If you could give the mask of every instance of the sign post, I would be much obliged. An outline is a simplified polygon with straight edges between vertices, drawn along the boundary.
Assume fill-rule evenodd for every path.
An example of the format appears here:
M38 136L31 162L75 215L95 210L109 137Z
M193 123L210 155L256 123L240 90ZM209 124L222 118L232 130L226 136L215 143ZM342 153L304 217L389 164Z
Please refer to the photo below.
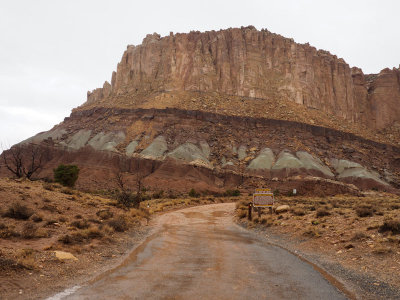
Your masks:
M258 188L260 189L256 189L254 194L253 195L253 207L256 207L259 211L259 216L261 213L261 208L268 207L269 207L271 212L272 212L272 208L274 203L274 197L273 193L271 189L265 188Z

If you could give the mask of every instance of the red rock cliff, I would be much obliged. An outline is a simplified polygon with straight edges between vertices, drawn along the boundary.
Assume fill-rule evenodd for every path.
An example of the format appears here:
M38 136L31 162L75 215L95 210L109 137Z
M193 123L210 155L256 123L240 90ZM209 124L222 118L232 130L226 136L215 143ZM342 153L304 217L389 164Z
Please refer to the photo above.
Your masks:
M354 122L360 122L372 128L380 129L400 120L400 69L385 69L378 75L364 75L360 69L351 67L342 59L306 44L299 44L290 39L263 30L259 31L252 26L225 30L171 35L162 38L157 34L147 35L140 46L128 46L112 78L111 85L106 82L103 87L88 93L88 103L94 103L110 96L119 97L127 94L176 91L191 91L214 92L232 95L259 98L285 98L310 108L321 110Z

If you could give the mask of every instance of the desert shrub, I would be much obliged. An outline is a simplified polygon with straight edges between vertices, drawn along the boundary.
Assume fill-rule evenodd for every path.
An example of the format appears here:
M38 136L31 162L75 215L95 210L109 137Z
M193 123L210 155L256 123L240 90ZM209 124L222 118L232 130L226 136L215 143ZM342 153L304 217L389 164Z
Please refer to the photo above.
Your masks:
M50 220L47 220L45 224L47 225L45 226L53 225L58 222L56 221L58 220L52 219L48 219Z
M89 223L85 220L78 220L71 222L70 225L79 229L85 229L89 227Z
M61 189L60 192L67 195L73 195L74 193L73 189L69 187L65 187ZM71 200L75 200L75 198L71 199L72 198L68 198Z
M36 267L35 262L35 251L32 249L21 249L16 255L18 263L19 264L25 268L31 270L32 270Z
M36 237L36 233L38 228L37 227L34 223L29 222L25 224L24 224L21 236L25 239L31 239Z
M20 235L20 233L16 232L13 227L9 227L4 224L0 224L0 238L4 238L5 239L15 237L19 237Z
M263 217L260 219L260 223L264 225L268 226L272 225L272 220L267 217Z
M54 186L50 183L46 182L43 184L43 188L50 191L54 191Z
M385 232L390 231L394 234L400 234L400 220L395 220L391 219L389 220L385 220L383 224L379 227L379 232Z
M102 225L101 230L102 228L102 230L105 234L110 235L114 232L114 229L110 226L106 224L107 225Z
M224 196L229 197L235 197L240 196L240 191L237 189L233 190L229 190L229 189L225 191Z
M400 209L400 205L398 204L394 204L392 205L391 206L392 211L393 210Z
M70 244L81 243L85 241L86 239L86 237L80 232L75 232L71 234L66 234L60 237L58 240L59 241L65 244Z
M197 193L193 187L189 192L189 194L187 194L191 197L195 197L196 198L200 196L200 194L198 192Z
M163 198L164 194L164 191L163 190L153 193L151 198L154 199L158 199Z
M176 199L177 197L176 193L175 195L171 190L168 194L167 198L172 199Z
M280 193L279 189L275 189L273 192L274 196L279 196L280 194Z
M140 203L142 199L140 195L136 195L130 192L126 191L118 191L116 197L119 204L121 204L126 207L139 207Z
M378 247L373 250L372 251L373 254L379 255L383 255L387 254L392 253L392 249L387 247L380 246Z
M50 212L54 212L53 213L58 211L57 207L54 205L48 204L44 204L42 208L40 209L45 210L46 210Z
M79 168L75 165L68 165L60 164L57 168L53 170L54 174L54 180L59 183L65 186L72 187L73 187L79 175Z
M18 202L14 202L16 203L12 203L10 207L4 212L2 216L16 219L25 220L29 219L33 214L33 211L26 206Z
M356 213L358 217L370 217L374 215L374 211L373 208L364 206L365 207L360 207L356 208Z
M39 214L35 214L37 213L33 214L31 217L31 220L37 223L43 221L43 217Z
M293 215L300 216L304 216L305 214L305 213L304 209L300 208L294 208L292 211Z
M103 233L99 228L100 227L94 226L92 226L82 232L82 234L88 238L88 239L92 239L99 238L103 237L104 234Z
M127 230L128 229L128 225L124 217L120 216L118 216L108 221L108 225L114 229L115 231L119 232L123 232Z
M367 235L363 232L356 232L351 239L352 241L356 241L366 239L367 237Z
M240 210L238 214L238 216L240 219L248 217L247 216L247 211L245 210Z
M315 228L313 227L309 227L307 228L303 231L303 235L310 237L319 237L320 235L319 231Z
M316 213L316 216L319 217L329 216L330 214L330 213L326 207L322 207L318 209Z
M105 209L101 210L100 210L96 212L96 214L100 219L105 220L109 219L113 217L113 213L109 210Z

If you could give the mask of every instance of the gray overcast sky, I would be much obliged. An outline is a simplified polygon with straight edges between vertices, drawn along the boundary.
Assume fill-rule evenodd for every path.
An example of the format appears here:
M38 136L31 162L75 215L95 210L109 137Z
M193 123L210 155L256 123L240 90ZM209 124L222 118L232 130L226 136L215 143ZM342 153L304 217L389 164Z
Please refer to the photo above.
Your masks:
M147 33L157 32L163 36L173 32L203 31L253 25L258 29L264 28L303 43L307 42L320 49L324 49L343 58L352 66L361 67L365 73L376 73L386 67L398 67L400 63L400 1L380 0L373 1L361 0L312 1L290 0L269 1L265 0L228 1L206 0L133 1L37 0L18 1L0 0L0 142L4 145L11 145L42 131L48 130L70 114L71 109L86 101L86 91L102 86L105 80L110 81L111 75L128 44L140 44Z

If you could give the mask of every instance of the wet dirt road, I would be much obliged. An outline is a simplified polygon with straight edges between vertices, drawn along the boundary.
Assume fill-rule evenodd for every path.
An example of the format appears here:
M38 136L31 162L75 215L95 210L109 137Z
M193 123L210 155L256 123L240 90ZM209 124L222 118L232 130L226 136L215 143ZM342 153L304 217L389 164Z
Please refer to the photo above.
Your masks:
M132 252L128 258L121 266L104 274L64 299L230 299L345 299L347 298L310 265L287 251L272 245L262 238L236 225L233 220L234 203L199 206L161 215L156 221L158 231Z

